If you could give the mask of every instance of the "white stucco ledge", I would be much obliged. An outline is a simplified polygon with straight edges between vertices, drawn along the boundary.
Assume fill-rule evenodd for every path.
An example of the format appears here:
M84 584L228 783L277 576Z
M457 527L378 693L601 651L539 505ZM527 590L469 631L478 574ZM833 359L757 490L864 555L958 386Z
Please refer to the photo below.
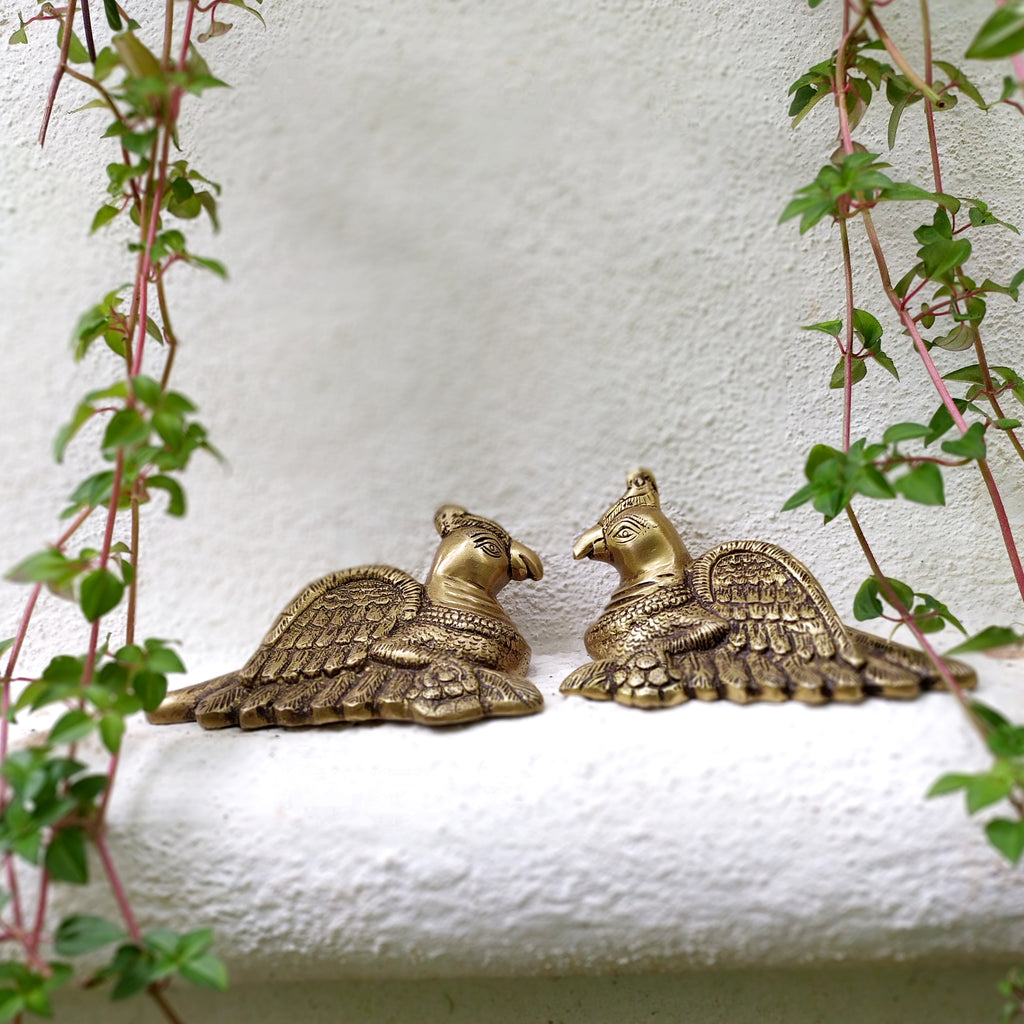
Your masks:
M939 774L983 767L985 757L951 695L935 693L909 704L874 700L855 706L689 704L653 713L558 695L558 682L582 655L536 656L531 674L548 703L540 715L438 730L396 723L248 733L135 723L130 727L111 817L111 845L144 927L213 927L234 983L370 978L425 979L879 963L980 963L1013 957L1024 951L1024 891L1019 875L988 847L978 822L967 819L959 796L926 801L923 794ZM1024 665L978 657L981 697L1015 717L1024 717ZM100 885L93 886L91 910L114 914Z

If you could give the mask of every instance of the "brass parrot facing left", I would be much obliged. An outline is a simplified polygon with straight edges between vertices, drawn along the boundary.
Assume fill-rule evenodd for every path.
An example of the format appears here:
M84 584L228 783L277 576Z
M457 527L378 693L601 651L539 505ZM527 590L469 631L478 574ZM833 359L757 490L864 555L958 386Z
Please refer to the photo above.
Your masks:
M334 572L310 584L282 611L256 651L240 670L170 693L148 719L156 725L194 721L209 729L237 725L244 729L382 720L407 720L429 725L465 723L486 717L530 714L540 709L544 698L525 674L532 651L496 599L509 580L540 580L543 570L539 557L496 523L451 504L439 508L433 521L441 538L425 586L397 568L374 565Z

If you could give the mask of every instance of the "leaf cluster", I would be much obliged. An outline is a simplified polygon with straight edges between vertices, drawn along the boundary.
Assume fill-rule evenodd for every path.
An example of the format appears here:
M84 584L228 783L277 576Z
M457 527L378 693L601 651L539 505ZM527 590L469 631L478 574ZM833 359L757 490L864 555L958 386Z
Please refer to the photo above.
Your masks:
M985 830L989 842L1013 864L1018 863L1024 851L1024 819L1020 816L1024 803L1024 726L1013 725L996 710L975 702L972 711L984 734L993 762L988 771L977 773L953 773L942 776L932 786L926 795L933 797L964 791L967 813L973 815L982 810L1005 801L1013 804L1017 817L997 817L988 821Z
M71 980L72 970L67 964L52 962L46 965L46 973L40 970L33 970L21 962L8 960L0 962L0 1022L10 1021L22 1014L29 1013L42 1017L53 1017L51 994Z
M869 209L883 201L931 201L943 206L960 208L958 200L943 193L931 192L907 182L895 182L882 171L891 165L879 161L879 154L858 151L842 155L838 163L830 163L823 166L812 182L796 190L796 196L784 209L779 219L780 223L796 217L800 217L800 232L804 233L827 216L836 221L849 218L864 209Z
M853 312L852 331L860 343L860 349L854 349L849 353L851 361L851 384L855 384L867 375L867 361L872 359L898 381L899 374L893 361L881 348L883 329L877 318L867 311L855 308ZM839 341L845 353L845 347L840 340L843 330L842 319L807 325L802 329L825 333ZM829 385L831 389L844 388L846 379L846 357L844 353L834 368Z
M0 852L9 852L34 865L43 865L54 879L79 884L88 882L87 842L100 814L100 804L108 785L107 775L91 773L86 765L64 750L96 732L111 755L119 751L127 717L141 710L152 710L160 704L167 690L167 674L184 672L182 661L165 641L153 638L140 645L127 645L110 654L104 649L96 659L63 655L53 658L40 677L29 683L12 709L12 719L20 712L56 705L65 709L39 745L9 754L0 770L9 788L8 800L0 814Z
M808 483L789 498L782 508L789 511L810 501L829 523L846 508L856 494L877 499L891 499L899 495L913 502L928 505L941 505L945 503L944 485L941 470L935 460L901 455L897 446L900 440L916 435L910 428L917 428L928 434L929 428L914 424L899 424L888 430L883 443L868 444L865 438L855 441L846 452L821 443L813 447L805 464L805 473ZM961 439L942 446L963 446L970 434ZM978 454L964 457L984 457L983 441ZM893 476L898 469L907 469L901 475Z
M907 584L891 577L886 578L887 587L881 587L878 577L870 576L861 584L854 601L854 614L859 622L885 616L891 620L902 620L902 610L892 602L892 595L898 600L922 633L940 632L948 623L966 635L966 630L945 604L930 594L915 591ZM886 615L883 601L893 609L893 613Z
M112 982L111 999L118 1000L130 997L154 984L178 976L198 986L223 991L227 988L227 974L224 963L211 952L213 937L210 928L197 929L180 935L168 929L157 929L142 935L140 942L133 942L123 929L101 917L79 914L63 919L55 934L55 951L63 957L76 957L118 943L109 963L94 973L88 983L90 987Z
M53 1017L52 993L72 980L73 967L65 960L92 953L117 943L108 963L94 972L86 983L89 988L111 983L111 999L118 1000L128 998L154 985L179 977L197 986L225 992L228 982L225 965L212 951L213 939L210 929L199 929L180 934L167 929L156 929L142 935L139 942L134 942L123 928L102 917L75 913L63 919L54 935L54 951L62 960L51 961L42 968L33 969L18 961L0 962L0 1023L10 1021L27 1012L42 1017Z

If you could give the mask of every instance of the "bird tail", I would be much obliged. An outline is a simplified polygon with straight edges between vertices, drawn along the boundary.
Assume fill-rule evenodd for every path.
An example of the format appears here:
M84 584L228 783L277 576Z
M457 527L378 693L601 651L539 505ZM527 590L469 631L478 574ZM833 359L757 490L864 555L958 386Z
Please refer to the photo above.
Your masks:
M169 693L162 704L147 716L152 724L172 724L195 721L207 730L235 726L249 730L275 725L292 727L373 720L412 721L429 725L459 724L490 716L507 716L533 713L541 708L544 699L531 681L525 677L489 669L449 657L422 667L401 667L369 661L355 670L344 670L332 676L290 681L248 681L235 672Z

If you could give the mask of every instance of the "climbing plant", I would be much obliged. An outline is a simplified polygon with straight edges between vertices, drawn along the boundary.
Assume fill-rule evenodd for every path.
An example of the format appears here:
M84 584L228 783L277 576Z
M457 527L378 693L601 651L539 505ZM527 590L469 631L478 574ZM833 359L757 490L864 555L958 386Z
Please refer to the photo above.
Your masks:
M965 632L946 602L885 573L854 508L854 501L903 499L927 505L944 505L946 488L979 473L995 516L1010 575L1024 600L1024 567L989 454L1000 445L1024 462L1019 415L1024 398L1022 369L990 359L989 344L1010 348L986 319L990 303L1019 301L1024 269L997 281L976 266L973 240L981 232L1019 231L978 195L954 196L943 186L944 146L965 129L944 130L943 116L960 102L1008 119L1024 113L1024 4L1016 0L992 10L963 54L936 55L928 0L919 0L920 60L908 59L911 48L890 35L890 0L838 0L839 36L832 54L809 69L790 86L790 115L797 126L813 111L831 109L839 145L809 183L798 190L780 220L797 219L802 233L822 222L832 223L842 258L842 317L805 327L828 338L839 356L828 385L843 394L841 441L813 446L805 465L806 484L787 501L787 510L809 502L828 521L845 515L872 571L855 596L854 613L859 621L882 617L909 629L960 701L990 755L992 765L984 772L946 774L931 787L931 797L964 791L968 813L1002 807L984 826L990 844L1015 865L1024 853L1024 729L962 692L933 644L934 635L949 627ZM900 370L913 364L930 379L935 404L895 423L875 427L872 437L853 438L852 423L857 385L870 374L877 383L899 379ZM914 112L923 119L931 170L928 182L905 180L895 168L905 159L905 121ZM875 221L888 217L895 203L917 212L909 265L897 264L904 247L883 243ZM858 302L852 234L856 231L866 240L870 270L889 306L871 310ZM965 70L971 60L1009 60L1012 73L1005 76L1000 95L986 99ZM1011 627L991 625L946 651L947 656L1023 642ZM884 106L888 153L874 152L856 137L870 110ZM1024 974L1016 972L1003 981L1004 1021L1024 1014ZM895 325L900 333L887 337L884 324ZM823 0L807 0L812 9L823 5Z
M243 0L165 1L160 25L143 27L116 1L68 0L66 7L43 1L29 17L20 14L10 44L36 44L56 35L57 65L43 110L39 141L44 144L59 88L70 85L84 93L78 130L96 141L94 153L105 169L106 190L92 220L91 231L119 231L125 240L125 266L113 269L111 288L83 313L72 331L72 358L108 371L109 382L75 402L53 445L57 463L91 420L99 423L97 468L70 493L56 538L12 567L6 578L28 588L14 635L0 643L5 656L0 706L0 942L0 1021L52 1015L52 996L73 979L75 957L105 951L106 963L87 977L88 985L104 985L115 1000L147 992L168 1022L180 1021L165 992L177 976L199 985L223 990L228 980L207 927L180 934L161 928L146 931L136 917L107 840L108 813L129 716L157 707L166 692L168 675L185 671L177 651L164 639L136 637L141 517L160 503L170 516L183 516L187 504L180 476L197 452L216 453L190 399L171 386L179 342L173 323L166 281L188 267L225 277L223 264L193 251L184 230L205 217L216 231L219 187L195 166L183 148L181 114L193 100L225 84L212 74L199 47L232 28L221 14L232 6L263 17ZM41 599L69 600L79 608L83 630L79 646L54 653L38 675L19 675L19 660ZM82 886L90 879L90 848L120 912L119 922L73 912L51 927L48 910L54 885ZM50 722L30 747L12 742L11 724ZM109 760L99 769L82 756L82 743L96 736Z

